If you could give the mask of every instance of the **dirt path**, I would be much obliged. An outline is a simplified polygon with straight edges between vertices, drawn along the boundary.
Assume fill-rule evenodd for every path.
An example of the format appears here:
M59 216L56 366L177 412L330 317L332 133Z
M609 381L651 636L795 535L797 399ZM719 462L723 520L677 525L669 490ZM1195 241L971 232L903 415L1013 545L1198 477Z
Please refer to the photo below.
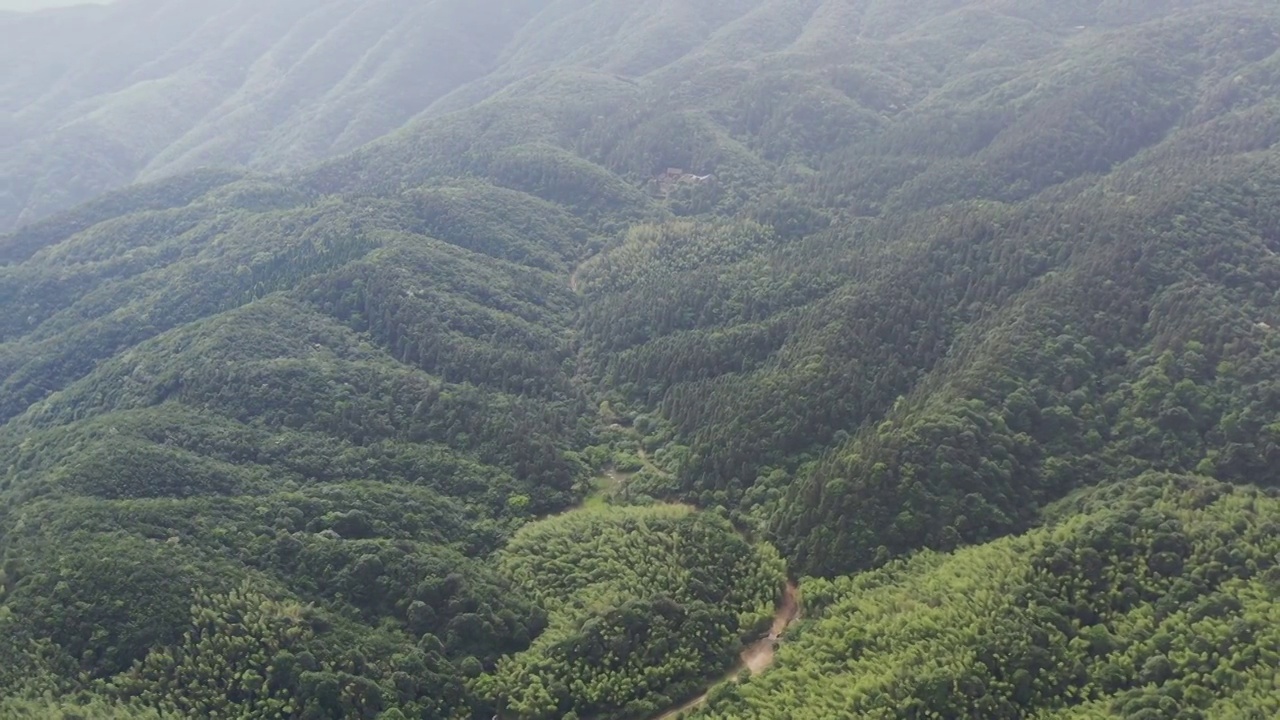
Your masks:
M749 669L753 675L763 671L772 666L775 659L777 641L791 624L799 617L800 611L798 586L788 581L782 601L777 608L769 635L754 643L743 650L739 661L731 670L725 678L709 687L707 691L683 704L658 716L653 720L673 720L681 714L691 711L705 703L711 689L725 682L736 682L738 674L744 669Z
M671 720L704 704L712 689L727 682L736 682L740 672L748 668L754 676L772 666L775 660L777 643L791 624L799 618L801 612L799 590L795 583L788 581L781 601L776 609L769 634L743 649L738 661L724 677L708 686L705 692L676 707L655 716L652 720ZM584 500L583 507L592 507L606 504L605 495L624 484L632 475L618 472L613 468L606 468L597 478L595 490ZM635 452L646 468L663 476L669 476L666 471L654 464L637 433ZM576 268L570 278L570 288L576 293L578 288L578 272ZM697 511L692 506L684 505L692 511Z
M741 655L741 666L751 670L753 675L771 666L774 661L777 641L798 617L800 609L798 588L794 583L788 582L782 600L775 614L769 635L746 648Z

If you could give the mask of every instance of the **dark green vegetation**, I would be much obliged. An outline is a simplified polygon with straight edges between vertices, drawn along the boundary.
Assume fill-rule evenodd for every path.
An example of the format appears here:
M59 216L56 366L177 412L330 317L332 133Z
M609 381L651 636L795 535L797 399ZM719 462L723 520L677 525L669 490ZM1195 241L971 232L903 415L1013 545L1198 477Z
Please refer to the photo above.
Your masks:
M831 703L860 703L864 717L980 717L1269 718L1275 714L1276 496L1280 435L1280 11L1273 2L1118 0L737 0L478 3L224 3L205 24L136 0L154 24L95 54L94 74L49 77L68 43L0 44L7 115L0 172L8 217L41 218L0 239L0 697L0 715L39 716L54 704L95 716L489 718L505 704L511 717L640 717L724 669L778 583L769 540L799 576L815 613L776 673L713 697L713 713L728 717L829 716ZM531 525L583 501L597 472L611 465L627 477L615 499L687 501L708 513L595 509ZM418 45L454 23L488 39L467 62L446 44ZM215 161L249 170L202 170L121 189L56 215L49 212L109 187ZM190 116L162 88L229 76ZM96 8L70 12L43 32L82 32ZM0 15L0 32L40 38L28 21ZM114 76L109 109L75 93L103 87ZM400 132L336 157L427 109ZM225 42L225 29L249 24L262 33ZM672 166L706 180L657 181ZM168 126L147 102L175 102Z
M589 469L568 450L589 438L582 402L565 372L573 298L554 272L470 251L466 226L452 225L454 244L420 235L434 208L446 208L457 187L432 187L394 204L333 200L287 209L243 210L231 198L263 192L252 183L213 190L217 200L176 209L155 208L103 223L5 270L11 323L2 352L7 373L4 397L5 609L20 622L8 638L10 657L30 657L35 669L11 665L17 679L42 669L67 680L85 671L102 692L201 715L208 699L156 684L167 675L155 662L208 665L184 646L199 641L202 614L232 601L265 624L232 633L256 643L242 661L266 679L224 701L252 706L270 697L309 717L348 717L396 708L415 716L449 716L470 705L466 674L528 644L545 626L546 612L482 560L528 517L572 503ZM586 233L568 216L511 193L476 185L466 195L527 225L568 242ZM475 237L495 256L523 251L488 233ZM278 628L272 615L300 613L298 628ZM557 264L556 244L546 241L538 249ZM231 596L247 582L254 595Z

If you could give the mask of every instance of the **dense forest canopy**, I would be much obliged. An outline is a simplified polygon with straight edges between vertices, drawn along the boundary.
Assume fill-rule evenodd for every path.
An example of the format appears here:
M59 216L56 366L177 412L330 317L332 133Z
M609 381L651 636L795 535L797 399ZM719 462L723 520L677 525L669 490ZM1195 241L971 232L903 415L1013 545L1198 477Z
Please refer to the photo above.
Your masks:
M1195 477L1152 475L1087 492L1053 510L1045 528L949 554L925 553L862 575L806 584L811 623L783 647L778 667L738 687L727 686L712 697L706 718L963 717L1031 717L1058 720L1096 718L1264 718L1280 712L1275 683L1280 654L1280 615L1275 602L1280 570L1274 563L1280 544L1277 498Z
M20 718L650 718L697 695L767 630L786 576L799 581L805 617L783 637L773 669L716 686L697 713L710 718L898 717L1177 720L1276 717L1280 531L1280 8L1268 0L629 0L121 3L0 17L0 344L0 716Z

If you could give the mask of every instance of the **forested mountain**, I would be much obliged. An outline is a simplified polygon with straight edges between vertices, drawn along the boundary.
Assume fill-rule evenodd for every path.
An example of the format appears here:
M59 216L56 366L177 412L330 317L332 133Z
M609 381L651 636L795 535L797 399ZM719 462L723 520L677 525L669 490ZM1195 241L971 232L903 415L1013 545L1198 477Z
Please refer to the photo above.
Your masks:
M727 686L712 696L706 718L956 717L1073 719L1130 718L1265 718L1280 712L1275 683L1280 644L1274 559L1280 550L1277 498L1250 489L1231 488L1205 479L1152 474L1126 484L1087 492L1049 510L1046 528L947 554L924 553L865 574L806 584L807 608L815 617L782 649L778 667L740 687Z
M731 669L738 648L762 635L787 574L799 580L806 618L785 637L776 668L711 692L704 717L1267 718L1276 716L1280 416L1280 6L1261 0L822 0L184 3L125 0L113 5L0 16L0 226L0 415L0 717L649 718Z
M349 150L395 129L451 91L494 70L502 52L539 3L490 0L438 0L423 2L352 0L252 2L245 0L210 0L199 7L167 0L124 0L105 7L0 17L0 62L6 69L0 89L0 150L5 154L0 170L0 230L42 217L113 188L204 166L292 167Z

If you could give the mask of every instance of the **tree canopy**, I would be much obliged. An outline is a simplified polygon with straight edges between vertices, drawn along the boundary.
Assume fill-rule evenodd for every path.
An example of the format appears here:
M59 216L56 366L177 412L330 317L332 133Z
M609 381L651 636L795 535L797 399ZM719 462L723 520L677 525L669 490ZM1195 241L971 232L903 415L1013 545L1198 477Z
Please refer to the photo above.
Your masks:
M785 578L798 580L807 618L785 636L773 670L713 689L703 713L724 718L830 717L1247 718L1274 717L1280 419L1280 8L1268 0L806 0L241 3L138 1L27 14L0 12L0 514L0 717L644 719L695 695L732 667L742 644L763 634Z

